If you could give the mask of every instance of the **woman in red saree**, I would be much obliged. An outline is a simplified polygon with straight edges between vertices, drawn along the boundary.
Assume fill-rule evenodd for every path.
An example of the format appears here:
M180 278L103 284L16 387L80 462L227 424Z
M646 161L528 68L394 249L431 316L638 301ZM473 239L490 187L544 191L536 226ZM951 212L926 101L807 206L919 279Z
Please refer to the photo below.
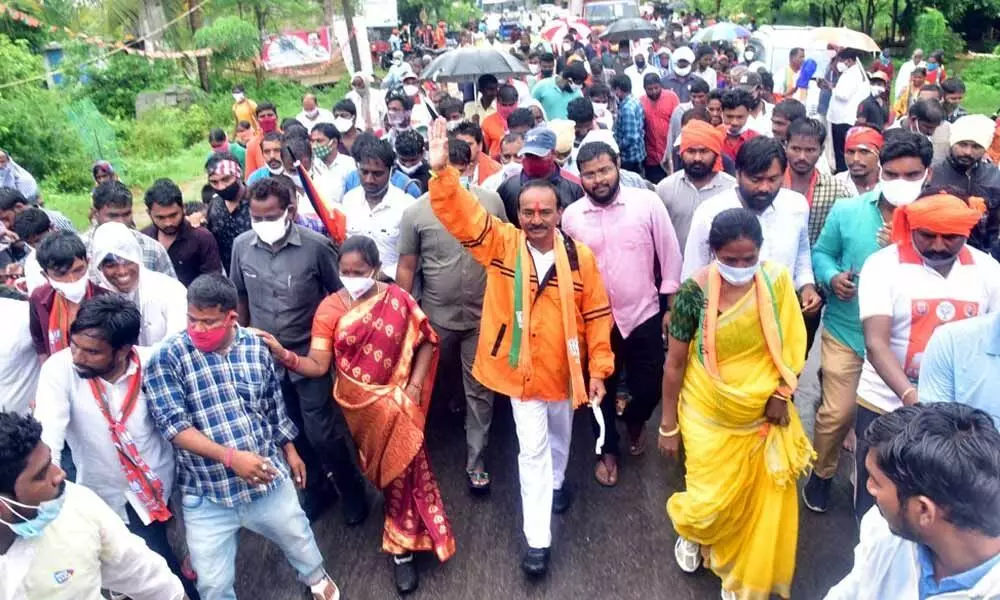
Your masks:
M437 482L430 468L424 445L424 427L436 365L438 338L414 298L397 286L374 281L380 267L377 247L372 239L356 235L342 244L339 262L340 275L344 288L324 299L315 315L309 356L301 357L283 348L272 335L258 332L281 362L294 372L316 378L335 368L333 398L342 409L358 449L360 466L367 477L384 493L386 515L383 536L383 549L392 555L397 588L402 593L414 591L419 583L412 552L432 550L443 563L455 553L455 541L443 506Z

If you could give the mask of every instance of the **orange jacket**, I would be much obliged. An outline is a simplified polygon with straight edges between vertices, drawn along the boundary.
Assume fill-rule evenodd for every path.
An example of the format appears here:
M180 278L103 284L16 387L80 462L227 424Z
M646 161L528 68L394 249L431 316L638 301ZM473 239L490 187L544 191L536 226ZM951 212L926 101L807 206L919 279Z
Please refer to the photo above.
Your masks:
M477 184L482 185L488 177L489 177L500 171L503 167L495 160L494 160L484 152L480 151L477 163L478 169L478 179Z
M554 401L570 399L570 373L556 279L552 278L538 295L538 275L531 266L531 293L535 300L530 312L530 351L533 372L525 377L509 364L514 314L514 271L523 236L519 229L490 215L470 192L460 186L457 170L449 168L430 179L429 190L431 206L439 220L486 269L487 278L477 351L472 375L488 388L513 398ZM574 294L578 335L582 337L580 345L583 364L591 377L608 378L614 369L614 359L610 343L612 320L611 308L593 253L582 243L570 241L576 247L577 265L573 270Z

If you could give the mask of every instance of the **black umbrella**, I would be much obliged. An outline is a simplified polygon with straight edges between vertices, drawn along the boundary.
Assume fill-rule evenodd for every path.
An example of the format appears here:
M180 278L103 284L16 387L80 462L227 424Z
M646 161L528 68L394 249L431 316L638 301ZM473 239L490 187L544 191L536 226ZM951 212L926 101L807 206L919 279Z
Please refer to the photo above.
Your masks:
M485 74L492 74L499 77L528 74L529 70L526 64L509 53L489 48L461 48L448 51L434 59L422 72L421 78L434 81L473 81Z
M656 38L659 34L659 30L655 25L645 19L637 18L623 18L615 21L600 35L601 39L611 42L618 42L626 40L630 40L646 38Z

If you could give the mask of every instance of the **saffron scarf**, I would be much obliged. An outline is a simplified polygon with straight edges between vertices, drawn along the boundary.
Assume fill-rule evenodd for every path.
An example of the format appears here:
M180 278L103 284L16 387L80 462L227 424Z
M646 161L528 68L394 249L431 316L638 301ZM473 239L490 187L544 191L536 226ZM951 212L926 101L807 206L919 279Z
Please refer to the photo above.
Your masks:
M588 402L583 372L574 301L572 270L566 248L566 242L559 230L554 230L555 269L563 328L570 371L570 395L573 407L578 408ZM511 348L508 359L511 367L518 369L522 376L527 377L532 374L532 363L530 347L530 314L533 301L530 278L532 259L530 255L525 234L520 232L518 243L519 250L515 262L514 289L514 312ZM546 274L536 273L540 286Z
M78 306L74 305L60 292L56 291L54 296L52 308L49 315L48 331L49 349L49 355L53 354L69 346L69 332L71 324L75 317ZM92 297L92 287L89 282L84 299Z
M96 378L87 379L99 409L108 424L108 429L129 487L137 496L153 521L165 522L171 518L164 494L163 482L142 458L134 441L125 424L137 404L142 378L142 372L138 357L133 351L128 359L135 364L135 371L130 378L125 399L122 406L121 419L117 420L112 416L110 403L105 391Z

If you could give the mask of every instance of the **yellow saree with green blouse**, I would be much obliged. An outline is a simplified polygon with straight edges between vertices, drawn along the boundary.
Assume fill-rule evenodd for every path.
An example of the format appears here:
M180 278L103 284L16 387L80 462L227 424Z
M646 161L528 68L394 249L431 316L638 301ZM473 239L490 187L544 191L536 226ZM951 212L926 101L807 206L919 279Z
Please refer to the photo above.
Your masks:
M723 588L735 592L740 600L766 600L772 593L789 599L795 564L798 522L797 477L810 466L814 452L793 404L789 402L789 426L770 425L764 417L766 404L775 392L789 398L797 383L796 375L804 366L807 334L789 272L780 266L763 263L749 292L729 309L719 312L721 280L716 266L709 267L705 309L690 349L678 405L678 417L686 458L686 491L673 494L666 507L678 535L701 545L705 562L722 580Z

